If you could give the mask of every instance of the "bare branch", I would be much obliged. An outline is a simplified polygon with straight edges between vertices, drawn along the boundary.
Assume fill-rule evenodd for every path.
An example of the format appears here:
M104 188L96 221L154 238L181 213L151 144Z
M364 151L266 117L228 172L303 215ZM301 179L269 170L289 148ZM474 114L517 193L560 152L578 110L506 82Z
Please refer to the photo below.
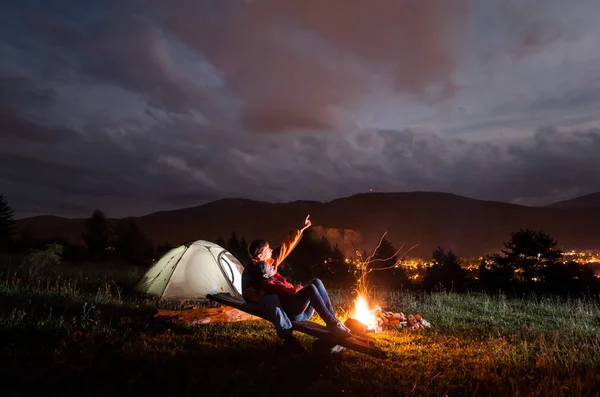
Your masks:
M379 248L380 248L387 233L387 230L381 237L375 249L365 258L363 258L361 253L353 246L354 249L358 258L358 264L352 261L352 265L357 265L358 271L356 292L360 294L364 294L368 296L369 289L367 280L368 274L374 271L388 270L393 268L397 268L404 257L412 250L418 246L418 243L407 250L399 257L398 256L404 247L404 243L391 257L384 259L374 259L375 256ZM372 268L371 265L376 262L384 262L396 258L397 258L393 265L382 268Z

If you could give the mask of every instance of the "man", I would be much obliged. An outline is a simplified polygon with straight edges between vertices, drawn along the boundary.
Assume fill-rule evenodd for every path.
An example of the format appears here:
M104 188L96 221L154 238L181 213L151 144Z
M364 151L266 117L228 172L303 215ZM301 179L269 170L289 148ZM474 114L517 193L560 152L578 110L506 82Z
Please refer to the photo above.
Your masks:
M303 228L289 235L281 246L273 250L265 240L256 240L249 246L250 261L245 268L242 277L242 294L249 306L258 309L264 313L268 321L273 323L278 336L284 340L284 345L292 350L301 352L306 350L292 334L292 325L290 320L281 305L279 295L261 290L262 275L259 261L254 260L258 252L266 249L270 250L270 258L279 266L284 259L288 256L295 247L301 238L304 230L312 225L308 217L307 217ZM294 319L297 321L303 321L308 319L312 314L312 310L307 310L304 316L299 316Z
M269 243L264 240L256 240L249 246L249 252L253 263L250 286L246 295L252 300L252 293L256 294L255 299L267 294L275 294L279 296L281 305L287 315L297 321L308 320L315 310L325 322L329 330L336 335L342 337L350 337L350 330L337 319L326 290L321 281L316 279L306 286L293 286L277 271L282 262L293 249L301 237L304 230L312 225L308 215L304 227L290 236L282 246L271 250Z

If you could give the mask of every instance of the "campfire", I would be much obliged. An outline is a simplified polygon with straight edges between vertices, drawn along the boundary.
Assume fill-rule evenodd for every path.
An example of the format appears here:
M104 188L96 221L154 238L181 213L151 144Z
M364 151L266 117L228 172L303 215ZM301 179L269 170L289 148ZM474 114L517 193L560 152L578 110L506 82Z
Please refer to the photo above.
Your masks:
M377 313L382 310L377 306L373 309L370 309L367 299L363 294L359 294L354 303L354 310L349 320L353 320L360 323L360 324L353 324L353 321L350 321L348 327L354 330L365 332L380 332L382 329L383 322ZM356 329L358 325L359 329ZM364 326L360 327L360 325Z
M430 323L419 314L405 316L403 312L395 313L377 306L371 309L366 298L363 294L359 294L354 303L354 310L350 317L346 320L345 325L352 330L352 332L360 334L381 332L384 328L399 329L404 328L415 331L425 330L431 327Z
M382 237L378 245L371 254L364 258L360 252L356 251L358 260L354 261L346 260L346 262L356 266L354 273L357 279L357 289L358 295L354 302L354 309L350 317L346 320L345 324L354 333L360 334L376 332L381 332L386 327L398 329L406 328L413 330L423 330L429 328L430 324L419 314L405 316L402 312L396 313L378 306L370 307L368 299L368 275L373 271L384 271L394 268L398 268L401 264L401 256L398 256L402 248L398 250L390 257L386 259L375 258L375 255L381 244L387 232ZM375 262L385 262L387 261L393 261L392 265L381 267L376 267L370 266ZM417 245L415 245L408 250L409 251Z

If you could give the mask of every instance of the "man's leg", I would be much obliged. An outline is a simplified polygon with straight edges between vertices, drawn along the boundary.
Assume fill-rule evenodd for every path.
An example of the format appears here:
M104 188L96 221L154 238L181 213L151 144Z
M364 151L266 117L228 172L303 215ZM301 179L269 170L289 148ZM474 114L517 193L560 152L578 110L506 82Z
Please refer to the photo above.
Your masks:
M292 325L290 320L281 305L278 295L274 294L267 294L258 303L248 303L248 305L255 307L264 313L267 320L274 324L278 337L283 338L292 334Z
M296 318L304 312L307 308L312 306L317 312L326 324L328 329L338 337L350 337L351 331L335 317L335 314L327 308L317 288L314 284L309 284L297 292L293 295L285 295L281 297L281 302L286 313L290 316Z
M331 313L335 313L332 304L324 286L321 280L317 278L312 280L311 280L310 284L314 285L321 296L321 298L323 301L325 305L329 310Z
M300 290L294 295L290 295L282 296L282 305L288 315L295 317L303 313L309 305L313 307L324 321L327 325L336 323L337 321L333 312L328 309L323 300L315 285L309 284Z
M278 337L284 340L284 346L298 353L302 353L306 351L306 349L292 334L293 331L291 321L283 309L278 295L274 294L268 294L263 297L259 303L261 308L268 320L274 324Z
M313 307L309 304L304 310L303 312L299 314L292 318L292 321L300 321L298 322L310 320L309 319L311 318L315 311Z
M320 279L314 279L309 283L315 285L325 305L331 313L335 313L332 306L330 299L327 293L323 284ZM314 308L309 304L301 313L296 315L293 319L293 321L306 321L310 319L314 313Z

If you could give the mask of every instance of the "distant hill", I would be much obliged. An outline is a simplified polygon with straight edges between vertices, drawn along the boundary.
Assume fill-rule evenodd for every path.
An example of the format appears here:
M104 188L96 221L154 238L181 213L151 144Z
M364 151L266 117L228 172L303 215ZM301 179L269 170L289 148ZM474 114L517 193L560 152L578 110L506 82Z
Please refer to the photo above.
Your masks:
M579 209L600 208L600 192L587 195L551 204L547 206L547 208L566 209Z
M376 193L360 194L323 203L311 201L299 201L291 203L272 203L241 199L226 199L191 208L160 212L134 218L147 235L156 243L169 243L173 245L196 239L214 240L219 236L227 239L234 230L239 238L245 237L248 242L257 238L265 238L276 244L281 241L290 230L301 226L306 214L311 214L315 231L338 243L347 253L372 249L384 232L388 232L387 238L398 248L403 244L407 248L415 244L420 245L409 255L429 258L433 249L438 245L453 250L458 256L471 256L498 251L510 237L510 233L525 228L543 231L558 240L559 245L571 249L596 249L600 243L600 208L564 210L552 208L540 208L472 199L450 194L430 192ZM42 237L62 237L79 244L85 219L70 219L43 216L19 220L17 224Z

